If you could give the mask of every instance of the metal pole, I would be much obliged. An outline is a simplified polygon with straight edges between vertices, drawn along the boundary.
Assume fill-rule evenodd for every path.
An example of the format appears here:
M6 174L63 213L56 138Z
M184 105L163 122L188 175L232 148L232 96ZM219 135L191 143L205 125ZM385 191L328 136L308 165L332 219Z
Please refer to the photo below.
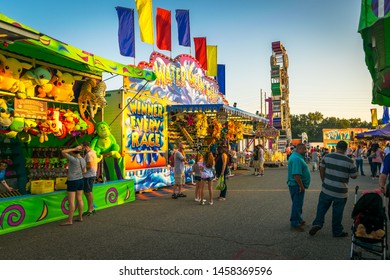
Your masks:
M263 111L263 105L262 107L263 102L262 99L263 101L262 96L263 96L262 93L262 89L260 89L260 114L262 117Z

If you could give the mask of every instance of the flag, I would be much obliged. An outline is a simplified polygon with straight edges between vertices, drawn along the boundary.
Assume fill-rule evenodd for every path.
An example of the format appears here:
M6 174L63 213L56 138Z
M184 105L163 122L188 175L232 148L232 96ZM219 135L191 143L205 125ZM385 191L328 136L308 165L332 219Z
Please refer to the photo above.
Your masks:
M371 116L372 126L374 127L378 126L377 111L377 110L378 109L374 108L369 110L371 110Z
M207 64L208 76L217 76L217 46L207 46Z
M386 124L389 123L389 114L388 107L384 106L383 109L383 111L382 124Z
M176 19L178 27L178 37L179 45L184 46L190 47L191 46L190 35L190 27L189 10L181 10L177 9L176 12Z
M207 70L207 50L206 37L196 37L195 39L194 37L195 53L195 57L199 62L201 66L204 70Z
M120 54L124 56L135 57L135 49L134 26L134 9L130 9L122 7L115 7L118 15L119 24L118 33L118 39L120 51Z
M372 99L371 103L386 106L390 106L390 22L390 0L361 0L361 11L358 30L360 33L363 40L363 47L365 54L365 61L373 82L372 93Z
M217 69L218 71L217 76L217 80L219 87L219 91L224 95L226 95L225 88L225 65L219 64L218 63Z
M140 31L141 41L148 43L153 45L154 43L153 20L152 3L152 0L135 0L137 12L138 12L138 19Z
M156 41L157 47L161 50L166 50L171 51L171 11L159 8L157 8L156 23L156 34L157 38Z

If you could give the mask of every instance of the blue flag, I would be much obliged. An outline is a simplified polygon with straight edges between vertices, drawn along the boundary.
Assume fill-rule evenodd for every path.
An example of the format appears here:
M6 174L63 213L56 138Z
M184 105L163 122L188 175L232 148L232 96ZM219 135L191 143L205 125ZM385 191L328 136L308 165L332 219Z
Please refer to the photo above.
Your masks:
M384 106L383 109L383 113L382 122L383 124L387 124L389 121L389 114L388 107Z
M191 47L190 30L189 10L176 10L176 19L178 27L178 37L179 45L184 46Z
M219 85L219 91L224 95L226 95L225 88L225 65L219 64L217 66L217 81Z
M116 7L117 12L119 21L118 35L118 39L120 51L120 54L124 56L135 57L135 52L134 19L134 9L132 9L121 7Z

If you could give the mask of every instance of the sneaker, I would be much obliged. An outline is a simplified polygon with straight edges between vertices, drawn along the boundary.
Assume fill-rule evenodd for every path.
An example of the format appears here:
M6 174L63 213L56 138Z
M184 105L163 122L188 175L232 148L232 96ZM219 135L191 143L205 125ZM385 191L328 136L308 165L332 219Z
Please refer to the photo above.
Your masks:
M227 200L226 199L225 197L218 197L218 200L223 201Z
M177 197L188 197L186 195L181 192L182 193L177 194Z
M96 214L96 210L92 210L91 212L87 211L82 214L82 216L88 216L95 215Z
M264 176L260 174L258 175L257 176L257 177L261 177Z
M201 205L205 205L205 201L201 201L200 204Z
M337 235L334 235L332 236L337 238L340 237L348 237L348 233L347 232L343 232Z
M310 229L309 233L312 237L313 236L322 228L320 226L316 225L315 225Z
M200 199L199 198L195 198L195 202L200 202Z
M304 228L301 224L300 226L296 226L296 227L291 226L291 230L300 232L304 232Z
M213 205L213 201L210 201L209 204L210 205L212 206Z
M177 194L172 194L172 199L177 199L178 198Z

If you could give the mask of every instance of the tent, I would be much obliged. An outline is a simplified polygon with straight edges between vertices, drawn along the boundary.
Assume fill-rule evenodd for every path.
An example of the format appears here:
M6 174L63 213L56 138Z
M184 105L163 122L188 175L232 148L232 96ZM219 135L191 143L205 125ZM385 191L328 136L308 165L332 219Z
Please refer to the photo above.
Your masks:
M356 138L361 139L368 139L366 140L375 139L379 139L390 140L390 124L388 124L382 128L375 130L367 131L360 133L359 132L356 136Z
M361 12L358 31L360 32L363 40L363 47L365 54L365 61L373 81L372 96L372 104L390 106L390 1L372 0L362 0Z

